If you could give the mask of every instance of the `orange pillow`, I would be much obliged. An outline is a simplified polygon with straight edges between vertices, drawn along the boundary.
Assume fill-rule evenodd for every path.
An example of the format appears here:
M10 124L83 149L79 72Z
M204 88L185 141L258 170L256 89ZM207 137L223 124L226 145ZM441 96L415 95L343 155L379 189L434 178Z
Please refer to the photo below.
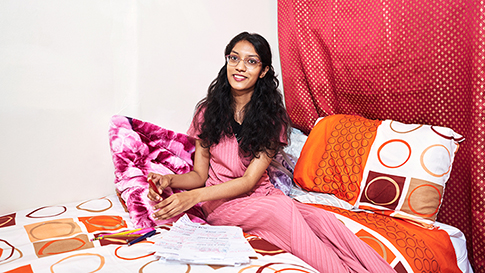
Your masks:
M377 121L349 115L333 115L320 120L312 130L305 144L295 167L294 176L295 183L307 190L332 194L358 208L418 222L424 225L430 225L435 221L442 201L446 183L449 178L455 154L463 137L449 128L418 124L406 124L391 120Z
M377 129L382 121L371 120L356 116L346 115L334 115L326 117L318 122L310 133L301 153L294 170L294 181L304 189L310 191L333 194L338 198L354 205L358 198L365 165L372 145L374 141Z

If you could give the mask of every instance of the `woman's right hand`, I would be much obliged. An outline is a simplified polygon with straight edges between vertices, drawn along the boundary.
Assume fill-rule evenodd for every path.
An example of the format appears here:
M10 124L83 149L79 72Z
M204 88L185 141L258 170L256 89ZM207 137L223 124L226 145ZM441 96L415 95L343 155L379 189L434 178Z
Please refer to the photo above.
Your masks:
M152 173L152 172L147 175L147 180L151 180L157 188L159 194L151 187L149 187L149 191L147 195L147 196L150 200L159 202L163 200L161 196L162 195L159 195L164 191L163 190L171 185L172 179L172 175L163 175L156 173Z

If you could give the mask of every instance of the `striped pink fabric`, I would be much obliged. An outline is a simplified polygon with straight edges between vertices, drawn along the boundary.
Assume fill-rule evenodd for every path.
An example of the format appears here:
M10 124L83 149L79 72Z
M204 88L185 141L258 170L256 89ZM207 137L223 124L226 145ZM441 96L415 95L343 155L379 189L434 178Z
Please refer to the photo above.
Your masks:
M215 225L225 225L240 226L247 233L256 235L291 253L300 258L321 272L395 272L384 259L379 256L371 247L357 237L333 215L327 211L294 201L273 186L266 173L251 192L232 200L221 200L204 202L203 208L207 216L208 223ZM237 142L234 137L225 137L216 145L210 148L210 162L209 177L206 183L207 186L225 182L243 175L250 161L240 156ZM186 134L197 137L198 132L192 125Z
M209 186L229 181L243 176L251 160L240 155L237 141L235 137L223 137L218 144L210 148L210 158L209 177L206 182L206 186ZM252 191L245 194L239 197L250 196L264 196L275 193L280 194L284 194L272 185L266 172L265 172ZM227 200L218 200L214 201L209 201L202 204L204 211L208 213ZM199 131L194 127L192 122L187 132L188 135L198 139ZM198 117L203 118L203 110Z
M245 232L259 236L279 247L297 256L321 272L395 272L385 260L368 245L357 237L333 215L327 211L297 202L284 195L267 196L238 198L227 202L215 209L207 218L208 223L215 225L227 225L240 226Z

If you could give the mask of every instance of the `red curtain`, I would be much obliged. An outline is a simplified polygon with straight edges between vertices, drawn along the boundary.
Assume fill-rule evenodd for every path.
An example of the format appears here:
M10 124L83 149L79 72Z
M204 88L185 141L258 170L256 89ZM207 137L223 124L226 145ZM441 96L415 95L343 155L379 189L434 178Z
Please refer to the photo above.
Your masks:
M279 46L286 106L295 127L308 134L318 117L334 114L356 114L373 119L392 119L407 123L418 123L449 127L466 138L456 156L451 176L448 182L438 220L458 228L466 234L470 259L476 272L485 272L485 107L484 91L485 87L485 4L478 0L443 0L431 1L364 0L360 1L338 0L278 0Z

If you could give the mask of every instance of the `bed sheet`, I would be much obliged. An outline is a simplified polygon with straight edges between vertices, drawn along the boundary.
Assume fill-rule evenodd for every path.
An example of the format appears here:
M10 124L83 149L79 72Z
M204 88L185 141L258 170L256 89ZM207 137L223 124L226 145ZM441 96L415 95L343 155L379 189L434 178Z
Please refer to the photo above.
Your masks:
M441 262L434 272L449 272L449 268L454 268L458 271L469 273L473 272L468 256L465 236L459 229L443 223L435 222L433 230L428 230L420 226L414 225L402 220L387 216L374 214L360 210L352 210L352 205L329 194L305 191L295 186L291 192L291 197L300 202L314 205L330 211L349 228L352 232L372 246L382 256L399 272L414 272L419 263L429 261L430 265L425 272L433 272L431 264L433 260L440 261L439 257L444 255L453 256L459 270L454 267L455 262L446 265ZM418 246L422 246L423 253L427 253L424 246L433 251L419 257L421 252ZM401 234L404 240L392 240ZM415 259L410 259L412 255L416 255ZM432 245L435 240L438 244Z
M114 239L92 240L97 233L121 231L134 228L129 216L116 195L90 200L53 206L47 206L14 212L0 217L0 272L11 272L22 273L33 272L37 273L46 272L155 272L243 272L247 273L256 272L265 268L275 271L280 270L290 272L318 272L298 258L282 250L255 236L245 236L257 253L257 257L251 259L251 263L237 267L227 266L189 265L174 263L169 264L158 262L150 251L152 244L161 238L171 226L167 225L157 228L157 234L146 241L129 246L124 242Z
M150 252L151 245L163 236L171 226L165 225L157 229L158 234L144 242L128 247L125 242L114 240L92 240L97 233L112 232L134 228L128 214L116 195L67 204L23 210L0 216L0 272L15 272L19 273L32 272L187 272L256 272L265 268L272 271L283 270L289 272L316 272L313 268L298 258L282 250L255 236L245 235L258 254L257 259L251 259L251 263L237 267L226 266L188 265L175 263L165 264L158 262ZM375 249L399 272L412 272L414 265L399 254L400 250L387 238L383 237L379 231L355 215L359 214L338 207L346 207L330 196L317 195L293 190L294 198L307 203L325 203L330 206L319 206L332 212L351 230ZM439 229L447 233L456 254L458 266L462 272L473 272L467 258L466 242L462 233L458 229L438 222ZM408 230L414 227L404 226ZM386 227L392 226L387 222ZM442 244L442 239L437 243Z

